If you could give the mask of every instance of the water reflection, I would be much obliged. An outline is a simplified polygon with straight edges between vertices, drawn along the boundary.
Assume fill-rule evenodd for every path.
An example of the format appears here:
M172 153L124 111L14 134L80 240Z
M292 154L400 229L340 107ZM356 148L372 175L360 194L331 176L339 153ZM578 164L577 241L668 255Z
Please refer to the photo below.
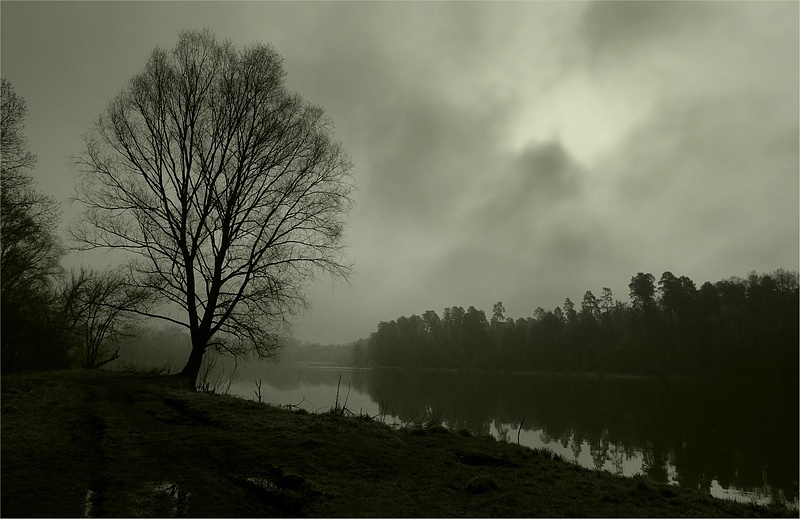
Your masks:
M642 473L656 481L697 488L718 496L760 500L776 496L796 503L798 498L798 393L796 384L737 382L724 385L718 382L545 376L452 372L425 370L355 370L347 368L295 368L286 366L243 372L231 390L247 398L254 398L252 380L263 378L265 401L281 404L296 404L304 399L308 410L326 410L334 405L338 383L341 403L350 386L347 407L357 413L387 417L387 423L416 421L428 409L440 414L448 429L466 429L516 442L532 447L547 447L582 465L626 475ZM729 489L739 489L750 493L734 492Z

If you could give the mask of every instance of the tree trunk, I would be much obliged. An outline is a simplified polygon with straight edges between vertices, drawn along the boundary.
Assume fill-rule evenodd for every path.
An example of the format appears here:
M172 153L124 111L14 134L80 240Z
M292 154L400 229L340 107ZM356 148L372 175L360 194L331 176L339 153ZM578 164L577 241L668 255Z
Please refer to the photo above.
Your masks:
M185 379L188 386L192 389L196 389L197 378L201 367L203 358L206 348L206 344L199 345L193 344L189 358L184 368L179 374L179 376Z

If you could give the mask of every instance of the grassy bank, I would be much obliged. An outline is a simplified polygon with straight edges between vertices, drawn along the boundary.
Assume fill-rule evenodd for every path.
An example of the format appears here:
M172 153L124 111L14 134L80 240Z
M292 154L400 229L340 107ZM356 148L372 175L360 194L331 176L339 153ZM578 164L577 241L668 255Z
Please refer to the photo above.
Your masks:
M345 417L335 413L314 414L281 409L228 396L193 393L171 388L158 377L107 372L66 371L53 373L17 375L2 379L2 516L188 516L192 517L297 516L798 516L796 511L719 500L687 489L657 484L640 477L628 478L582 468L542 451L425 425L395 429L366 417Z

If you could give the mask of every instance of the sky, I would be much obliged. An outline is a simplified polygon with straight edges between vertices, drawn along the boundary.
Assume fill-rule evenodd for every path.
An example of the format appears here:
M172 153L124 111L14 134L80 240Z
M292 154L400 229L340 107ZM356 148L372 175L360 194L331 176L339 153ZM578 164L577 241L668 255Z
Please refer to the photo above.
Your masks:
M617 300L627 301L629 280L638 272L685 274L697 284L781 268L797 271L800 251L799 2L204 2L20 2L0 1L0 70L28 105L25 133L38 162L34 173L39 190L62 203L63 229L79 212L70 202L77 174L70 158L82 151L84 133L131 77L142 69L154 48L172 49L181 30L207 27L238 46L270 42L284 58L287 87L324 108L335 124L334 134L353 158L358 188L346 228L347 255L355 270L348 283L321 277L307 285L312 308L294 320L294 337L304 341L340 344L368 336L383 321L453 306L474 306L491 316L492 304L502 300L508 318L531 317L536 307L553 309L568 297L579 306L587 289L598 295L609 286ZM73 253L64 263L73 267L87 260Z

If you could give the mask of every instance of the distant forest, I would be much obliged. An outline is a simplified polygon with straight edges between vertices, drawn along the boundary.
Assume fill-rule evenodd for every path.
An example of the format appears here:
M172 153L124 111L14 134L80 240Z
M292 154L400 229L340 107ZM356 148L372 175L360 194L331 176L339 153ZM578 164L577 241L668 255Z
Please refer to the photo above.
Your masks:
M505 317L502 302L495 303L489 320L483 310L456 306L445 308L441 317L433 310L379 324L368 340L354 344L353 358L356 365L382 367L415 367L489 369L519 371L584 372L677 376L764 378L798 378L798 272L780 269L771 274L750 273L746 279L735 277L714 283L705 282L698 289L691 279L664 271L657 284L654 275L641 272L632 277L629 287L630 303L615 301L611 289L603 288L599 298L588 290L578 306L567 297L562 307L551 310L536 307L533 317L514 319Z

